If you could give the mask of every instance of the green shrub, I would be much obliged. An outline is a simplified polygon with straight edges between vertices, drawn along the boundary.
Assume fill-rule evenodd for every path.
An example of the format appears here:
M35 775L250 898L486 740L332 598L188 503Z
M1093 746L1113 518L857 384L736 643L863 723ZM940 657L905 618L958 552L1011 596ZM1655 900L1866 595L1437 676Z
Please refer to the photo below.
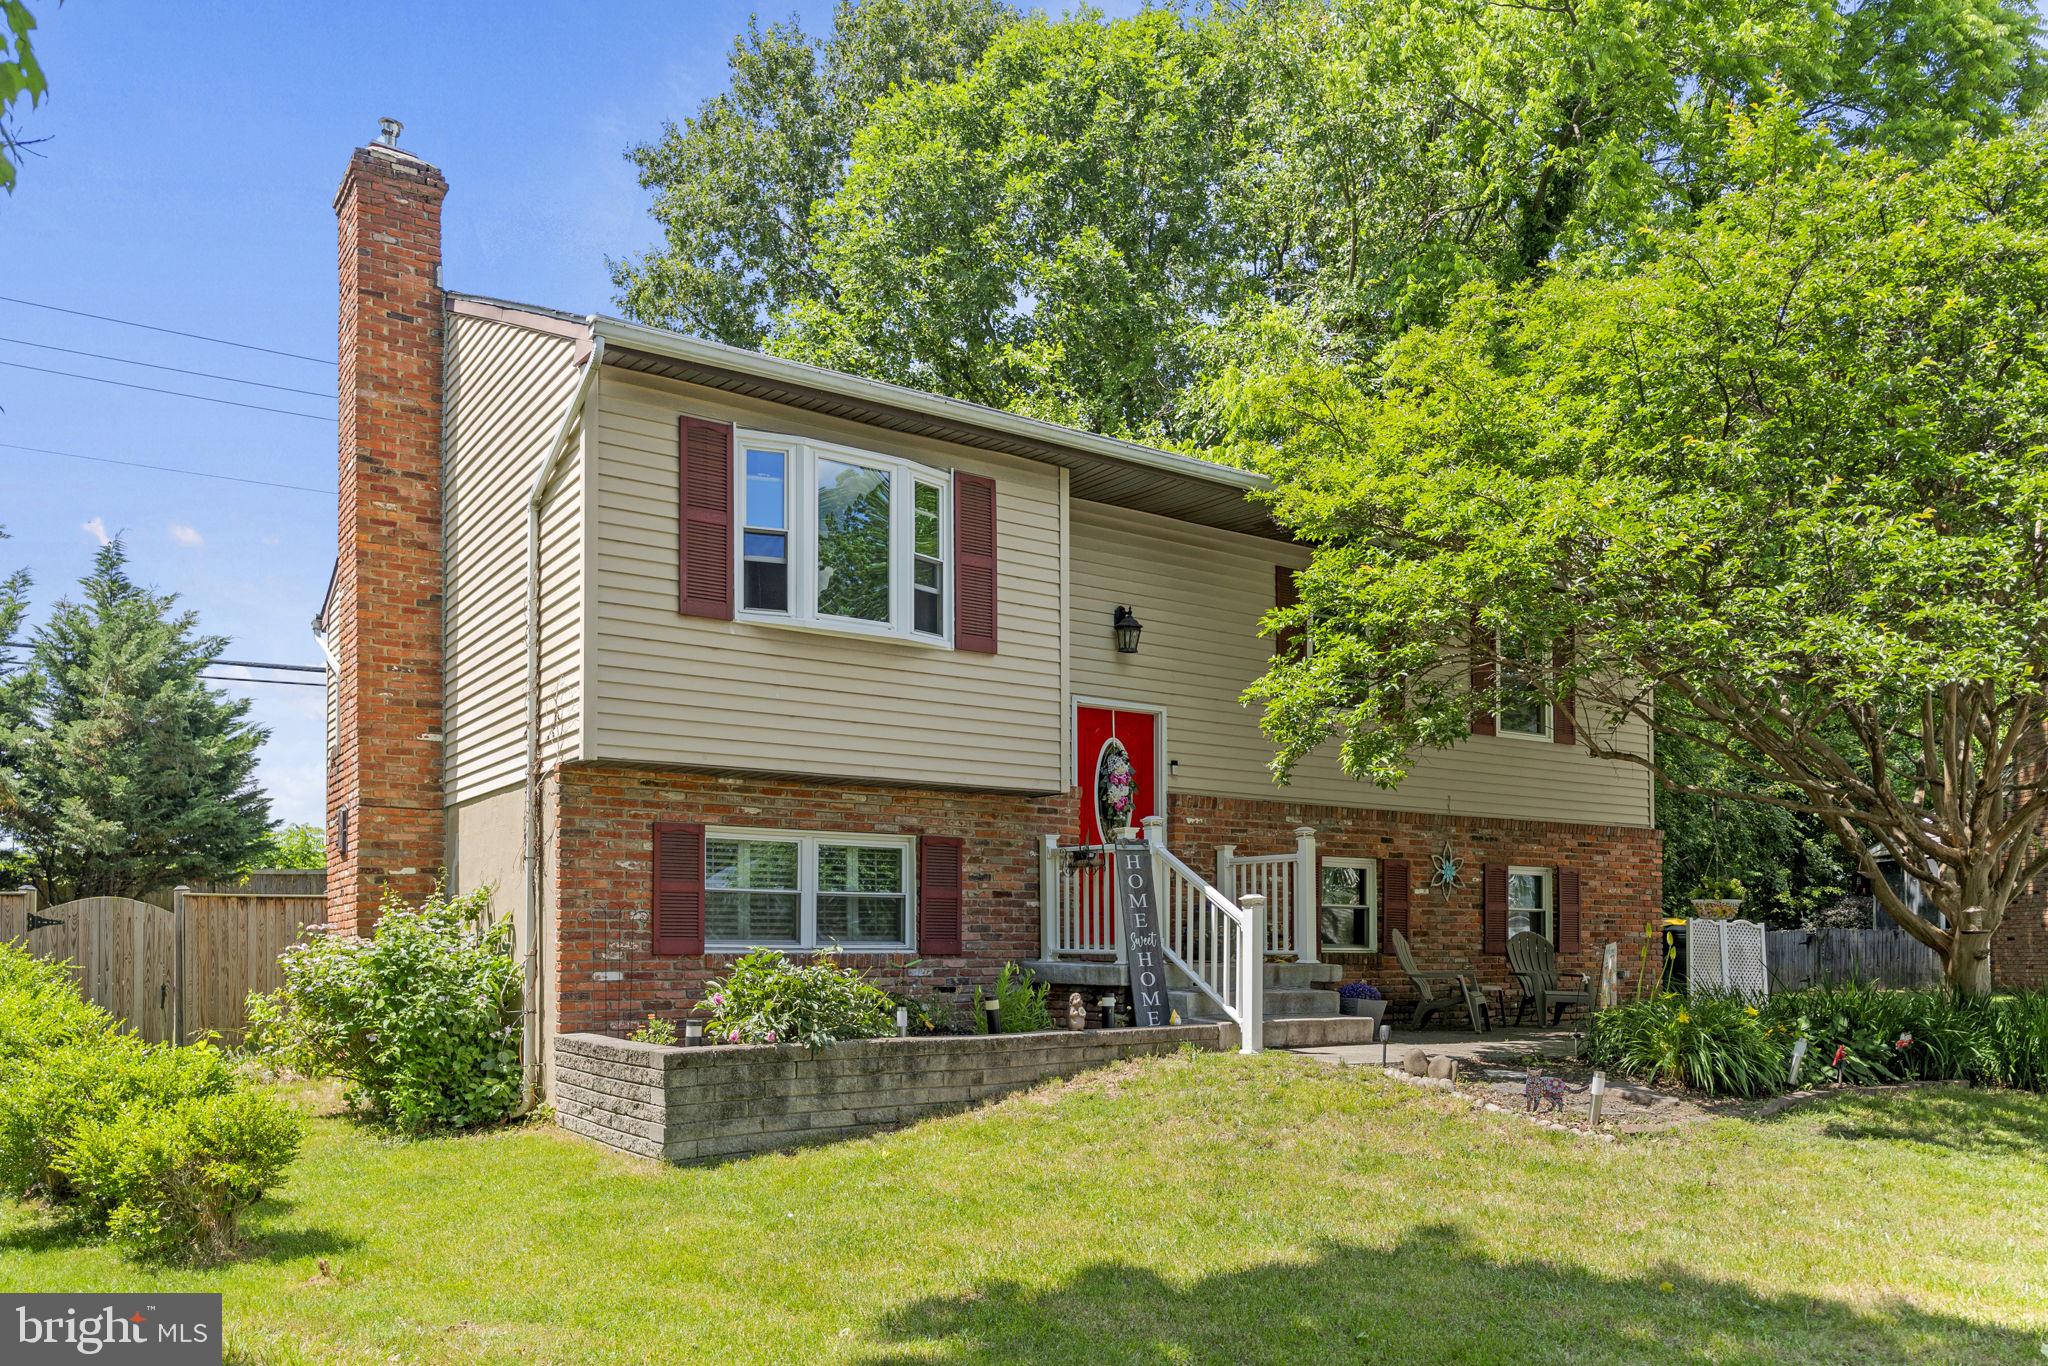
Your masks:
M675 1024L667 1018L650 1014L644 1023L629 1036L629 1040L640 1043L667 1046L677 1044L678 1036Z
M893 998L856 971L840 968L832 951L821 952L804 964L794 963L775 950L756 950L736 961L725 979L708 984L706 998L694 1008L708 1013L707 1038L714 1043L797 1043L812 1047L840 1040L893 1036Z
M114 1028L112 1017L80 996L67 965L37 959L20 946L0 942L0 1079L11 1061Z
M1836 1079L1855 1085L1882 1085L1917 1079L1996 1083L2003 1075L1985 1002L1959 1000L1942 991L1889 990L1861 983L1812 987L1782 994L1765 1005L1766 1018L1795 1036L1810 1040L1800 1082ZM1839 1048L1842 1060L1838 1066L1833 1061Z
M234 1248L237 1216L274 1183L297 1154L306 1130L298 1112L270 1095L244 1090L154 1103L131 1104L110 1117L84 1119L57 1160L83 1207L103 1219L113 1235L146 1253L216 1259Z
M186 1099L222 1095L234 1087L234 1077L224 1057L209 1044L197 1043L182 1048L148 1044L136 1036L108 1027L29 1057L8 1061L0 1091L0 1192L61 1203L73 1199L61 1158L82 1125L114 1117L128 1107L159 1107Z
M1648 1081L1676 1083L1714 1095L1756 1097L1784 1088L1791 1037L1781 1028L1764 1021L1758 1008L1736 995L1699 994L1688 998L1666 993L1650 1000L1628 1003L1595 1013L1590 1024L1590 1053L1595 1064Z
M994 998L998 1004L999 1025L1002 1033L1017 1033L1049 1030L1054 1026L1048 1000L1051 985L1037 982L1028 970L1008 962L1001 970L994 986ZM976 1032L987 1033L986 998L978 987L974 999L974 1018Z
M304 1074L338 1077L349 1105L409 1133L470 1127L499 1121L516 1112L521 1102L519 968L510 954L510 923L485 924L489 892L482 890L451 900L438 893L416 909L388 896L371 938L320 935L286 952L282 961L285 986L269 996L251 996L249 1046L273 1064Z
M2006 1085L2038 1092L2048 1091L2048 992L2034 991L1993 999L1986 1013L1991 1047L1999 1061L2000 1079Z

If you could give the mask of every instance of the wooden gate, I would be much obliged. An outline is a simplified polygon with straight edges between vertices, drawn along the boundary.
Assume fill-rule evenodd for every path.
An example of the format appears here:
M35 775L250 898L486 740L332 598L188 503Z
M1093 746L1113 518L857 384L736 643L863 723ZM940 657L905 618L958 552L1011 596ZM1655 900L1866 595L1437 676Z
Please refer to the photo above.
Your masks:
M87 897L45 910L33 910L33 899L16 894L0 912L0 938L23 942L35 957L69 963L82 996L128 1022L135 1032L153 1043L175 1038L178 988L177 919L173 911L142 901L118 897Z
M213 1031L227 1043L239 1043L246 1029L246 997L252 992L270 992L282 985L281 952L304 937L306 927L324 920L324 896L317 894L271 894L240 892L196 892L181 888L175 892L171 909L128 898L87 898L40 910L32 889L0 894L0 941L21 942L38 958L71 963L82 994L123 1020L148 1041L189 1040Z

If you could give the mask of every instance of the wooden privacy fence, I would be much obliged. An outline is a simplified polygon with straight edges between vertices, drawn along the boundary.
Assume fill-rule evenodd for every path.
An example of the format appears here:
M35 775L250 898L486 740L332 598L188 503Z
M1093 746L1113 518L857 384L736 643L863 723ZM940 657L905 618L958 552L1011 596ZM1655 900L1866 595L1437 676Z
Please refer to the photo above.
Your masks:
M1943 981L1940 955L1898 928L1888 925L1870 929L1771 930L1766 936L1766 955L1773 993L1818 984L1837 984L1854 980L1894 987L1934 986Z
M139 1035L152 1041L189 1040L214 1031L227 1043L240 1043L247 1026L245 1003L250 992L268 992L282 985L281 953L326 915L324 894L175 890L170 908L128 898L85 898L47 909L39 908L33 887L0 894L0 941L23 943L34 957L71 963L82 994L128 1023Z

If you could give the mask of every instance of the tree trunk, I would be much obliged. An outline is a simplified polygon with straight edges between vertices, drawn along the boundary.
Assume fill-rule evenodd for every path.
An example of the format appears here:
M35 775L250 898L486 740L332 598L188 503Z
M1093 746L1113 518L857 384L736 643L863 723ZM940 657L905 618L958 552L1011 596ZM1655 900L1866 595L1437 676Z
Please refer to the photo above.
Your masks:
M1965 933L1956 935L1944 964L1944 978L1949 988L1962 995L1981 998L1990 995L1992 988L1989 935L1981 933Z

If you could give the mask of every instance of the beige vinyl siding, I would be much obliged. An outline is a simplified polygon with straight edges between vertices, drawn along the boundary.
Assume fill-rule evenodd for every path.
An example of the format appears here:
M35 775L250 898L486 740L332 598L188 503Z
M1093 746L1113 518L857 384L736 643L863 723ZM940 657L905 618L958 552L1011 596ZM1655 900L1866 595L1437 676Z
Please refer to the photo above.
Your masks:
M444 800L451 805L521 782L525 758L525 660L526 505L532 476L554 435L577 379L572 339L492 319L450 313L446 360L444 430ZM551 489L543 523L543 733L552 757L574 757L580 728L579 703L583 508L581 447L573 441Z
M1332 747L1326 747L1300 765L1287 788L1275 787L1267 768L1273 749L1258 727L1257 711L1237 701L1245 686L1263 672L1273 642L1257 634L1259 618L1274 605L1275 564L1305 564L1301 549L1078 500L1070 506L1072 595L1071 685L1076 696L1166 708L1168 758L1179 763L1169 782L1174 791L1230 797L1279 798L1407 811L1640 826L1652 824L1650 783L1639 767L1594 759L1581 749L1515 737L1475 737L1454 749L1419 753L1407 781L1391 793L1344 777ZM1116 654L1109 621L1117 604L1131 605L1145 629L1137 656Z
M1029 792L1055 791L1062 783L1060 478L1058 468L836 421L683 384L607 370L593 399L598 438L586 756L595 759ZM678 417L685 413L752 429L823 440L993 477L997 485L999 652L993 656L781 626L722 622L680 615L677 605Z

